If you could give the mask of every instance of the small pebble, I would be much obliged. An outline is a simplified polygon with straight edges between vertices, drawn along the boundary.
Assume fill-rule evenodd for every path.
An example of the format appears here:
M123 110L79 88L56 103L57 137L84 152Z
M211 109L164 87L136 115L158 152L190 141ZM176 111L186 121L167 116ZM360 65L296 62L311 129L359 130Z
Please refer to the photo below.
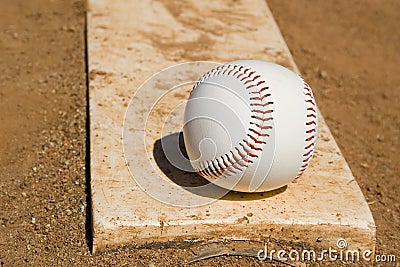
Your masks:
M328 77L326 76L328 76L326 71L325 70L321 70L319 73L320 77L324 79Z
M366 162L362 163L361 162L360 166L367 169L368 167L369 169L369 167L368 163L364 163Z

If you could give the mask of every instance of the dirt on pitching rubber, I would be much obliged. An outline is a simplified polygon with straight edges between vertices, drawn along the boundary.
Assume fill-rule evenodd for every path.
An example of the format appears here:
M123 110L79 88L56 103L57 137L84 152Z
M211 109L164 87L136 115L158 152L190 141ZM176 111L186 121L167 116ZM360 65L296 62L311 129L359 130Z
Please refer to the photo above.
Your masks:
M177 265L195 255L190 249L141 249L123 248L90 257L87 211L86 158L86 84L84 26L85 5L83 0L70 1L44 0L19 1L0 0L0 223L0 266L97 265L121 265L154 266ZM269 4L292 53L304 76L314 89L317 101L369 204L377 224L377 253L396 254L400 262L400 206L399 152L400 76L396 73L400 62L399 1L393 0L382 1L366 0L359 4L353 1L322 1L308 0L288 1L270 0ZM219 257L194 264L193 266L272 266L250 258L236 257Z

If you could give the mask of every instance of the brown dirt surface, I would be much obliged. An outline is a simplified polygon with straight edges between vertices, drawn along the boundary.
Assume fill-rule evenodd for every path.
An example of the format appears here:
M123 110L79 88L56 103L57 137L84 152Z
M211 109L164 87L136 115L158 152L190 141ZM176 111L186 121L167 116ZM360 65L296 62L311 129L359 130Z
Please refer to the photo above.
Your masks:
M85 49L85 5L83 0L68 1L48 0L0 0L0 212L0 266L51 266L55 265L100 266L156 266L177 265L195 256L190 248L145 248L140 250L126 247L91 256L89 249L91 239L87 209L88 191L86 166L87 116ZM270 0L269 4L285 38L303 75L314 89L319 107L345 156L372 210L377 226L377 253L396 254L400 259L400 195L396 189L400 184L399 175L400 78L396 71L400 63L400 34L398 30L400 2L395 0L333 1L300 0L294 1ZM244 257L232 256L205 260L192 266L271 266L271 264Z

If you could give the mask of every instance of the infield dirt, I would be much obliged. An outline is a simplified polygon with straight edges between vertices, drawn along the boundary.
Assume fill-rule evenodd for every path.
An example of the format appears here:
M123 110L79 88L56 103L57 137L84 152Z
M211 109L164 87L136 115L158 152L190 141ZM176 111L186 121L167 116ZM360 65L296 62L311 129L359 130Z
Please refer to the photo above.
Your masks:
M34 265L38 266L59 265L126 265L149 266L177 265L195 256L190 249L160 248L135 249L126 247L90 257L89 247L91 238L87 213L86 144L87 138L85 42L85 1L69 1L43 0L19 1L0 0L0 219L0 266ZM359 4L347 1L287 1L269 0L269 4L287 43L303 75L313 88L319 107L351 168L370 206L377 225L377 254L395 254L400 261L400 195L397 190L400 185L399 175L400 81L397 69L400 64L400 34L398 30L400 2L394 0L382 1L366 0ZM192 266L272 266L267 262L260 262L252 258L224 256L202 261Z

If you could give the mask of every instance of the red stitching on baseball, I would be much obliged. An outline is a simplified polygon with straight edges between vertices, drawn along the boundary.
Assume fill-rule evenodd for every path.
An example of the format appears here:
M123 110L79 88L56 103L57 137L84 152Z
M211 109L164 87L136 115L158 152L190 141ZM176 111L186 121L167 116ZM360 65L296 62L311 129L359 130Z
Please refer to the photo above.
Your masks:
M249 134L246 135L249 136L255 143L260 144L265 144L265 141L261 141ZM258 136L261 136L259 133Z
M211 164L211 169L213 172L215 176L219 176L223 174L223 172L220 172L216 166L215 165L215 161L212 161ZM215 175L216 174L218 175Z
M240 165L242 167L246 167L247 165L242 162L246 162L241 158L239 160L235 154L231 152L234 159L235 159L235 163ZM237 147L236 150L238 150ZM238 152L239 154L239 151Z
M228 72L227 76L228 74L228 76L232 74L230 73L236 69L237 68L233 68L230 72ZM236 72L235 71L235 73L236 73Z
M201 170L197 172L203 176L208 176L210 175L206 174L204 170Z
M262 84L266 82L265 81L261 81L257 83L257 87L258 86Z
M236 149L241 158L241 160L242 160L247 163L251 162L251 160L247 158L247 155L242 153L237 147ZM239 145L241 145L244 149L244 145L240 143ZM244 151L247 153L248 153L248 151Z
M264 110L257 110L255 109L251 111L253 111L253 112L265 114L271 113L274 111L272 110L268 110L262 111Z
M311 154L309 153L312 153L312 150L309 150L309 151L302 155L305 157Z
M240 73L237 77L238 80L240 77L240 76L245 75L244 73Z
M253 132L259 136L268 137L269 135L270 134L264 133L264 134L256 130L250 128L249 130ZM268 129L270 129L269 127Z
M202 170L204 172L208 175L206 176L212 176L211 170L208 166L207 168Z
M222 158L222 160L228 171L233 172L235 175L237 172L237 170L241 170L240 169L234 166L234 162L232 162L228 155L229 154L225 154ZM227 163L226 161L225 163L225 159L229 162Z
M303 162L307 162L311 159L312 155L310 155L310 156L303 160Z
M248 78L249 77L245 76L241 78L240 81L242 81Z
M310 141L314 139L315 138L314 134L313 136L311 136L305 139L305 141Z
M224 171L226 168L222 166L221 165L221 164L218 158L216 159L217 165L220 169L218 170L221 171L223 174L224 172Z
M233 165L234 163L238 161L238 160L234 154L233 155L232 151L228 152L232 155L228 156L228 154L226 154L229 162ZM233 157L233 161L232 159Z
M266 97L261 97L257 96L259 97L253 97L249 99L252 100L256 100L261 101L265 98L267 97L265 96Z
M312 143L308 145L305 147L306 150L309 149L314 146L314 143Z
M249 80L248 80L244 83L245 85L250 82L254 82L256 79L260 77L260 75L256 75L253 79ZM251 72L248 76L250 79L250 76L254 73L256 72L255 71ZM258 86L258 84L254 85L257 86Z
M272 129L272 126L267 125L263 126L265 125L260 125L256 123L254 123L256 126L262 130L267 129ZM271 117L270 119L272 119Z
M310 162L313 155L317 137L317 117L316 106L314 98L312 92L311 88L302 78L303 86L304 90L305 102L308 107L306 109L307 113L306 117L312 119L311 121L307 121L306 124L307 128L306 133L308 136L304 139L307 144L304 149L305 153L303 155L304 158L302 162L303 162L296 177L297 178L301 176L306 169Z
M246 153L252 157L256 157L256 155L254 154L250 155L250 149L253 150L261 151L262 149L248 142L247 140L243 139L242 141L250 148L245 147L244 144L240 143L240 144L246 152Z
M252 119L253 118L263 121L268 121L274 119L272 117L264 118L258 116L252 115Z
M247 85L246 89L249 90L249 94L256 95L255 97L250 97L250 105L261 107L262 109L255 109L251 111L253 114L250 119L257 119L261 123L250 122L249 131L257 135L257 137L248 134L250 142L244 139L238 145L242 147L243 151L236 147L228 153L222 156L212 160L206 164L199 164L201 168L196 170L200 175L217 177L222 175L228 171L235 173L238 171L243 171L242 167L246 167L253 162L250 158L258 157L258 153L263 149L255 145L262 145L266 143L265 138L269 137L269 134L264 132L272 129L272 125L263 125L266 123L270 124L272 117L266 117L266 115L274 111L271 108L265 111L263 109L274 103L271 101L264 103L264 99L272 95L268 93L263 95L261 93L270 88L267 86L260 88L260 86L266 82L258 79L262 76L256 74L256 72L250 68L240 65L223 65L206 73L195 85L193 91L201 83L212 76L223 75L231 76L237 79L245 85Z
M251 103L250 106L261 106L264 107L272 104L275 102L267 102L265 103Z

